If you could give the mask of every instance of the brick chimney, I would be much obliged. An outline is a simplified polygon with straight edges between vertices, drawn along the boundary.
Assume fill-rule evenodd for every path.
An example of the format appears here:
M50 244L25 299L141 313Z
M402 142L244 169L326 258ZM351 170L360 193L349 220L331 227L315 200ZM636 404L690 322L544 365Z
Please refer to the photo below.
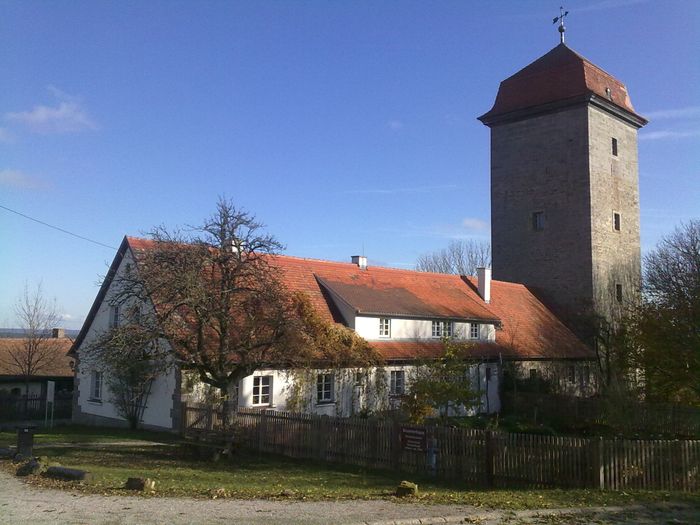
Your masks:
M65 329L63 328L53 328L52 331L52 338L64 338L65 336Z

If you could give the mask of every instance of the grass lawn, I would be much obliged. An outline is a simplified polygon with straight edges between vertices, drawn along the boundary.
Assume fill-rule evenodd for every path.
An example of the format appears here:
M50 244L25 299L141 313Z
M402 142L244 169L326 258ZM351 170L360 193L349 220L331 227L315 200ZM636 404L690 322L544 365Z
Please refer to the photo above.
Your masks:
M95 480L84 485L52 481L39 476L29 477L28 482L48 486L57 486L99 494L132 494L121 488L128 477L146 477L156 480L156 496L217 497L318 500L391 498L397 484L404 478L419 483L419 496L408 500L429 503L458 503L490 508L513 509L572 507L676 501L700 505L700 495L657 492L608 492L581 490L475 490L464 485L444 483L400 473L355 467L346 467L266 455L262 456L240 452L230 461L226 460L216 463L196 459L178 444L143 446L138 444L103 447L80 447L84 442L95 441L101 443L132 440L163 441L164 434L63 426L51 433L37 435L37 442L77 442L75 447L40 448L36 453L47 458L50 463L88 470L93 474ZM0 434L0 447L14 442L14 434ZM12 472L15 467L6 460L0 466ZM175 437L166 435L172 441Z
M55 427L51 429L38 429L33 442L37 445L60 443L101 443L119 441L132 441L136 440L169 443L180 439L179 436L169 433L138 430L102 428L91 426L69 425ZM0 432L0 446L16 445L17 435L16 431Z

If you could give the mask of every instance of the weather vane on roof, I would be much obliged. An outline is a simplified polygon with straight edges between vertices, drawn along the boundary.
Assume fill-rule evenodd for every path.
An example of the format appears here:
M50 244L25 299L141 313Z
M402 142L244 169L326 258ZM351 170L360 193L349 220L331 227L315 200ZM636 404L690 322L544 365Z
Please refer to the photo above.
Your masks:
M560 7L560 16L554 18L553 23L559 22L558 30L560 34L560 42L563 44L565 40L564 34L566 30L564 23L564 17L568 16L569 11L564 11L564 7Z

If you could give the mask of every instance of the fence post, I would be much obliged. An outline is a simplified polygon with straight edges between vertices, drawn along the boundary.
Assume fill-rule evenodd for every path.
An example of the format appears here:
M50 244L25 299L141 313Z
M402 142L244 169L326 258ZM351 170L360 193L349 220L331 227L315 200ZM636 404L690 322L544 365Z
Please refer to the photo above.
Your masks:
M319 424L317 437L318 441L318 449L319 459L323 461L327 461L328 442L330 438L329 433L329 417L325 415L321 415L318 419Z
M260 413L260 417L258 427L258 452L263 452L265 443L264 442L267 431L267 415L266 410L263 409Z
M213 407L210 405L207 406L206 425L205 430L209 431L214 429L213 428Z
M592 476L591 480L593 488L597 488L604 491L605 486L603 448L603 440L602 436L597 438L591 438L590 443L591 472Z
M494 487L494 445L492 431L488 430L484 432L485 446L485 480L487 487Z
M181 410L180 429L180 434L185 435L187 431L188 427L188 407L187 402L182 402L180 406Z
M400 428L399 422L394 420L392 425L391 434L391 466L393 470L398 470L400 465L401 451Z

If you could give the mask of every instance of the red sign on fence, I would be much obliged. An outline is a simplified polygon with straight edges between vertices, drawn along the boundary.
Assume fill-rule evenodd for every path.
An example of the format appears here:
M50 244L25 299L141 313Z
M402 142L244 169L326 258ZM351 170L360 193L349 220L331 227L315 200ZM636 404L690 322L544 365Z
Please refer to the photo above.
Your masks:
M416 427L402 426L400 433L401 446L403 450L423 452L427 451L427 436L425 428Z

